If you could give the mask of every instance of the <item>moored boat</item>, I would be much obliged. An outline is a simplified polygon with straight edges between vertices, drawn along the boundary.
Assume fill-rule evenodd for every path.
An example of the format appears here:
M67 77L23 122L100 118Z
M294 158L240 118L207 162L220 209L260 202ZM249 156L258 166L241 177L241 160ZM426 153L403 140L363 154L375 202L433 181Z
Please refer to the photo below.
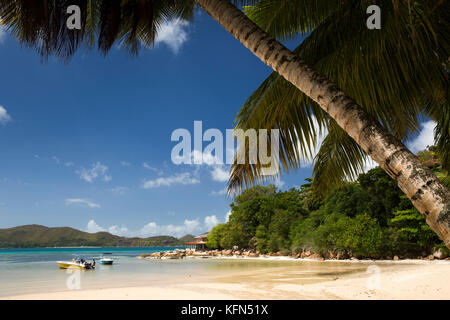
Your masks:
M103 256L102 254L100 261L99 259L100 264L105 265L112 265L114 261L109 255L111 255L111 253L103 253Z
M95 261L92 263L87 262L85 259L79 258L75 258L77 259L72 259L72 261L57 261L57 263L60 269L71 269L86 270L95 269Z
M64 269L79 269L81 270L86 269L86 265L80 263L67 261L57 261L59 268Z

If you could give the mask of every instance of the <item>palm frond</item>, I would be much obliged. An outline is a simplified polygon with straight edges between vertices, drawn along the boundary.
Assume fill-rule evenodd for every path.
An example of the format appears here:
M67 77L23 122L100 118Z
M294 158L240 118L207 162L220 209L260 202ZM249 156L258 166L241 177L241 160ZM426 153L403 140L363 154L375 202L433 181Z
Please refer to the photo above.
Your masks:
M173 19L189 19L193 17L194 5L193 0L66 0L48 0L44 1L34 0L0 0L0 18L4 26L22 43L37 50L45 61L51 54L68 61L83 43L92 48L96 43L98 48L103 54L107 54L116 43L125 47L131 54L137 54L141 46L151 46L163 22ZM71 30L66 27L67 15L66 10L71 5L78 5L81 10L81 30Z
M450 103L445 104L447 105L442 105L439 113L440 117L436 119L437 125L435 129L435 139L436 143L437 151L439 155L443 169L450 171L450 110Z
M94 0L89 0L87 4L86 15L85 38L86 44L87 42L88 47L94 47L96 43L96 40L98 36L98 32L97 27L99 22L100 10L99 2Z
M252 20L267 32L276 38L283 40L295 38L300 34L305 35L314 29L324 21L331 15L338 11L341 4L349 1L340 1L318 0L314 1L306 0L263 0L252 3L247 3L244 7L244 11L251 20Z
M356 180L358 174L363 171L365 162L369 159L365 153L359 146L334 120L330 120L328 127L329 131L320 147L317 155L314 160L313 176L314 176L312 186L318 195L325 195L340 185L347 180Z
M419 129L419 121L423 116L442 115L436 107L447 103L448 73L443 66L441 56L450 56L446 50L450 42L445 24L439 21L437 10L432 10L432 3L417 0L411 8L401 1L395 7L391 1L381 1L383 14L382 32L368 30L364 22L366 17L364 1L343 1L337 10L317 26L294 52L307 63L312 65L351 96L396 137L406 140ZM310 153L310 142L317 136L310 124L313 114L321 125L326 125L326 115L302 93L274 72L248 99L237 116L236 129L280 128L280 142L282 146L280 153L280 163L285 172L300 167L301 160ZM327 178L326 172L333 172L335 182L340 177L352 176L361 170L361 164L364 158L361 150L346 137L329 127L330 134L325 141L326 145L319 152L314 172L316 186L324 185L327 181L319 181ZM264 181L261 170L255 166L239 165L235 163L232 168L232 175L228 185L230 190ZM323 159L334 159L344 165L339 166L325 163ZM338 157L337 150L346 153Z
M2 23L10 33L23 43L30 47L35 48L44 59L47 59L49 55L54 54L66 60L73 55L83 40L85 32L86 20L83 21L81 30L69 30L66 25L67 15L66 10L71 5L76 5L80 7L82 16L86 16L87 6L87 0L82 0L38 1L16 0L0 0L0 16Z

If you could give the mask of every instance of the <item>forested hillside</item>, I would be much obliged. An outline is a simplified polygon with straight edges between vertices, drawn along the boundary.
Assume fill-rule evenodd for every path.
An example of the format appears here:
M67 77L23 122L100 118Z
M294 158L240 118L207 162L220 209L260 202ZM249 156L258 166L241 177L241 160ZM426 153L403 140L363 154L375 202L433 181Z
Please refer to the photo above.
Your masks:
M146 238L129 238L117 236L106 232L89 233L66 227L49 228L41 225L27 225L5 229L0 229L0 247L7 248L36 247L65 247L88 246L140 246L144 247L149 246L180 246L184 245L184 240L169 236L158 236ZM189 235L185 236L190 239Z

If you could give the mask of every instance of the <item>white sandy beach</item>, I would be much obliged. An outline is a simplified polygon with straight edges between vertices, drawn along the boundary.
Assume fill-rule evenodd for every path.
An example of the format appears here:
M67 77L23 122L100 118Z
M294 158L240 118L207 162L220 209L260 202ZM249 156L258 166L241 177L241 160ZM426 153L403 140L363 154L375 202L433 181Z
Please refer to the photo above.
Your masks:
M337 277L332 276L324 281L300 284L296 277L295 266L289 265L289 267L260 270L248 270L235 272L219 273L205 277L199 277L197 281L180 282L163 285L159 284L142 286L66 291L62 292L42 293L5 297L3 299L61 300L96 299L106 300L127 299L173 300L198 299L343 299L441 299L450 300L450 261L434 261L404 260L402 261L358 261L354 262L362 271ZM337 267L340 262L335 261Z

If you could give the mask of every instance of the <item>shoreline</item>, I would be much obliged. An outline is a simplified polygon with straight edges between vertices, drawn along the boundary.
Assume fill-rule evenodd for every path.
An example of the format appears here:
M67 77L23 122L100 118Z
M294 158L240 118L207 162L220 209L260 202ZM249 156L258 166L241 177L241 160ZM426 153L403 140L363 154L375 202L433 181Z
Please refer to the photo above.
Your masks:
M392 257L375 259L367 257L362 257L358 258L347 255L325 255L321 255L316 253L306 252L299 254L284 255L277 253L260 254L259 252L247 251L220 250L200 251L185 249L177 249L170 251L160 251L149 254L142 254L136 257L139 259L160 260L173 259L249 259L253 260L257 259L264 260L313 261L345 261L343 262L358 261L395 262L402 261L450 261L450 256L440 255L435 255L421 256L416 258L392 256Z
M261 256L257 257L237 256L216 256L204 257L192 256L188 256L183 259L194 259L201 260L205 259L212 260L227 260L266 261L287 261L310 262L325 262L348 263L365 263L372 264L376 263L387 264L422 264L431 263L446 264L450 265L450 260L448 259L439 260L439 259L432 260L424 259L401 259L397 260L381 259L337 259L329 259L321 258L323 259L313 258L296 258L288 256ZM145 259L153 260L155 258L140 258Z
M42 247L0 247L0 250L5 249L9 250L30 249L83 249L98 248L96 249L105 248L109 249L114 248L184 248L184 246L180 245L182 246L142 246L144 247L136 246L84 246L64 246L58 247L60 246Z
M354 272L316 281L312 283L302 284L290 274L296 269L290 263L289 272L277 269L253 270L248 270L215 275L194 277L187 282L182 279L165 284L158 283L154 285L130 286L123 285L118 287L39 293L2 297L0 300L118 300L126 299L139 300L204 300L295 299L427 299L441 299L450 300L450 261L402 260L398 261L386 260L329 260L297 259L285 257L250 258L215 257L210 259L224 259L246 261L295 261L322 264L345 263L360 264L365 267L358 272ZM370 266L377 266L377 269L370 271Z

